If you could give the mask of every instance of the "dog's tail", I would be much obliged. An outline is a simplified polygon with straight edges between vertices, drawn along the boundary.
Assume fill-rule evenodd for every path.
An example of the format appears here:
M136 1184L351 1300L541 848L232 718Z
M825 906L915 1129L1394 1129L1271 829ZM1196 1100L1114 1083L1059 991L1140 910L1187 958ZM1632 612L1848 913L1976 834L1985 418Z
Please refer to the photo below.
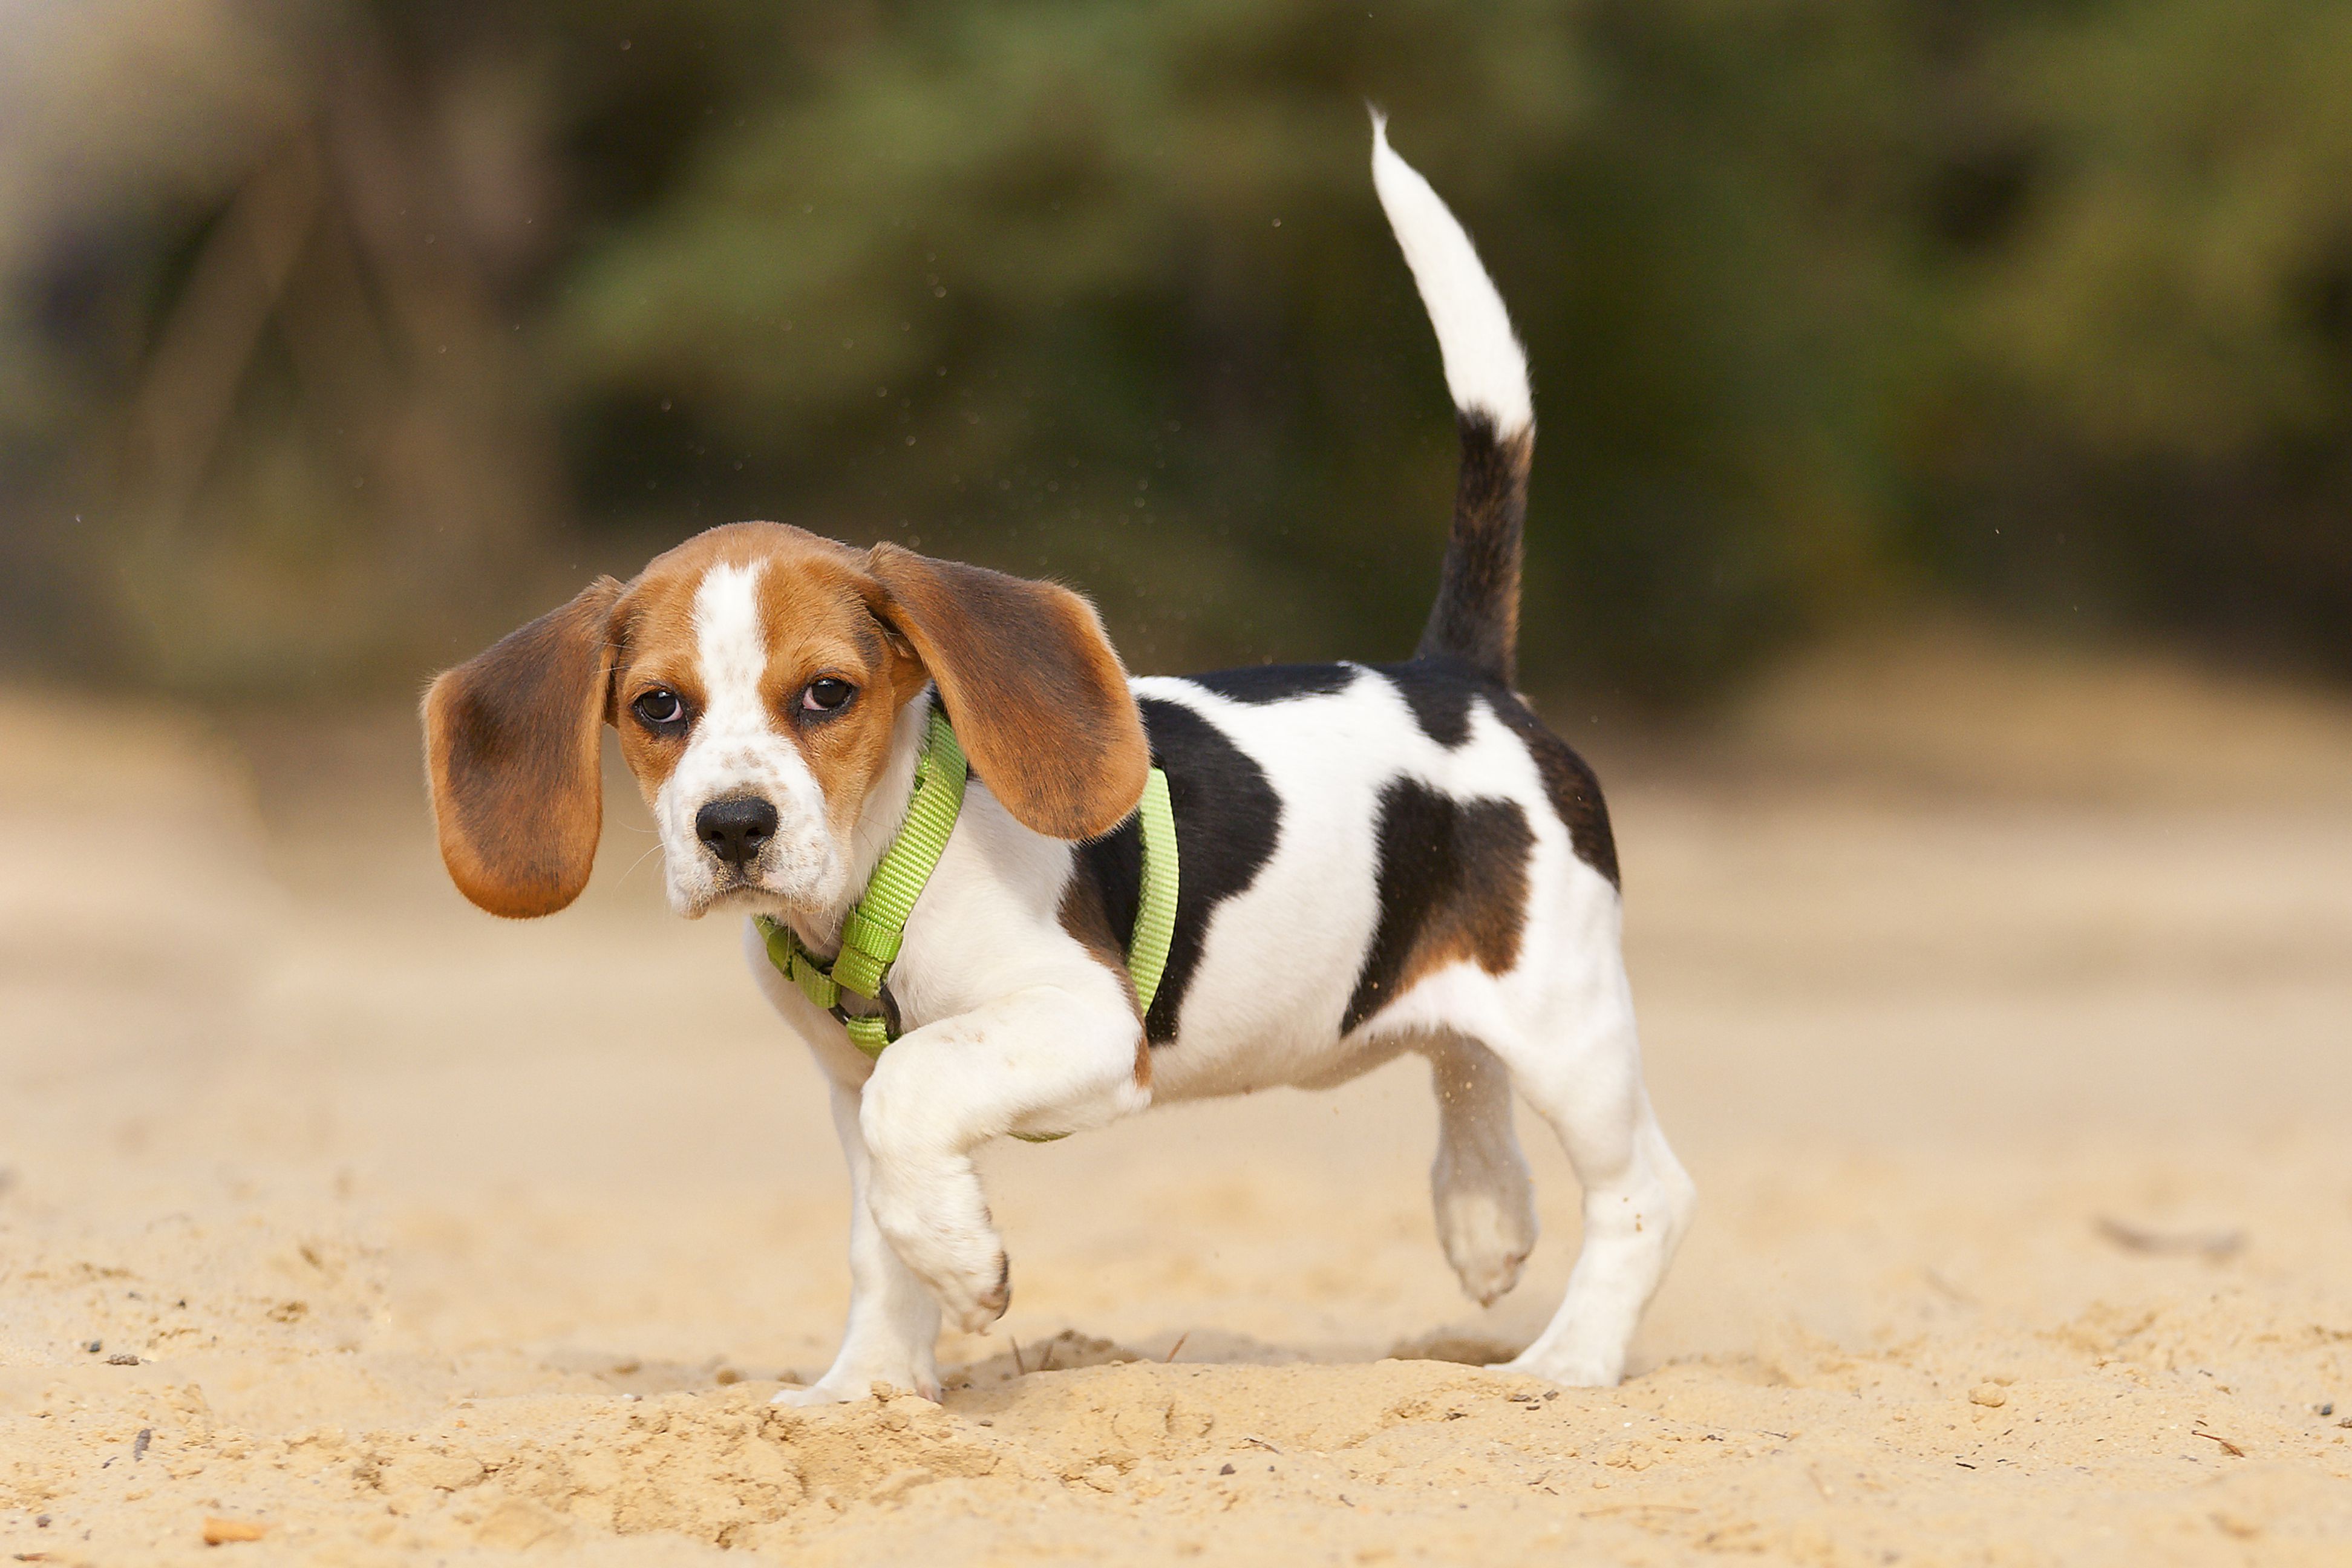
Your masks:
M1462 454L1455 504L1435 604L1417 649L1417 657L1452 659L1506 684L1513 679L1518 616L1525 500L1535 430L1527 361L1501 300L1465 230L1423 176L1402 160L1388 144L1384 116L1374 110L1372 167L1375 186L1439 339L1445 379L1457 413Z

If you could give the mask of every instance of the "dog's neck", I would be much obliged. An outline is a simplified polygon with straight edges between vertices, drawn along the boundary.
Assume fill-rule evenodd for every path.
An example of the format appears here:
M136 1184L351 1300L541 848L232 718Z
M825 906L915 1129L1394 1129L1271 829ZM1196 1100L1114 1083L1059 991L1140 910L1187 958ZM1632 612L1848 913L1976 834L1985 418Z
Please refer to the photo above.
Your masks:
M929 688L907 703L894 721L888 756L864 798L849 842L849 875L844 895L835 906L812 912L794 912L789 921L795 933L814 952L836 952L846 916L863 896L879 863L905 824L937 694Z

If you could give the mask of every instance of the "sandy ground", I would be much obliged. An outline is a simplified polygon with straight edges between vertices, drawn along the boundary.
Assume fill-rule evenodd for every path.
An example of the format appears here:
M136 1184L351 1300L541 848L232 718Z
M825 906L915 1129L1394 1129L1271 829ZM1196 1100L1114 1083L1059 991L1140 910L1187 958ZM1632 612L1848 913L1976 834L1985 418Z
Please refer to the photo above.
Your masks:
M2352 716L2326 703L2127 667L2048 670L1933 648L1801 670L1672 763L1609 749L1655 1100L1703 1194L1701 1218L1615 1392L1561 1391L1458 1365L1522 1343L1558 1299L1572 1251L1576 1194L1554 1144L1529 1129L1548 1237L1519 1290L1484 1314L1462 1300L1435 1247L1423 1185L1434 1121L1420 1072L1402 1063L1344 1090L1173 1110L1058 1145L992 1151L993 1204L1013 1250L1014 1308L992 1335L950 1341L945 1407L902 1396L808 1415L769 1408L774 1386L824 1367L845 1299L844 1182L814 1071L753 997L729 932L663 913L641 818L616 809L596 884L560 920L501 926L460 903L432 858L401 722L196 721L98 701L15 700L0 721L0 1551L56 1562L688 1562L742 1549L807 1563L1460 1561L2072 1563L2352 1562ZM257 1543L204 1547L207 1519L264 1528Z

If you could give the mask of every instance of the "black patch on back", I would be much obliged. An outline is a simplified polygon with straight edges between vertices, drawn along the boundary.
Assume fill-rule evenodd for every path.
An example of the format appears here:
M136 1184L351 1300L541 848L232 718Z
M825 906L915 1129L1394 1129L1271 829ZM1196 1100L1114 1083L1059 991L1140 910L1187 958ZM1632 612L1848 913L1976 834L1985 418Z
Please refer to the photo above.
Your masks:
M1517 952L1533 838L1524 810L1514 801L1488 798L1462 801L1415 781L1397 778L1382 789L1377 813L1379 919L1372 942L1340 1026L1343 1034L1362 1024L1399 994L1414 951L1425 939L1465 947L1482 960L1506 968Z
M1175 921L1166 967L1145 1024L1146 1039L1154 1046L1171 1042L1190 981L1200 962L1207 924L1217 904L1247 889L1274 853L1280 831L1281 802L1261 768L1209 721L1183 705L1144 696L1139 703L1155 764L1167 773L1181 871ZM1139 821L1132 816L1108 836L1077 846L1078 874L1095 878L1109 919L1123 945L1131 938L1140 898L1142 847Z
M1579 754L1553 732L1513 693L1499 689L1489 694L1489 707L1528 748L1538 765L1551 807L1569 830L1576 855L1617 887L1622 887L1619 864L1607 809L1597 778Z
M1229 700L1250 704L1264 704L1302 697L1337 695L1348 689L1357 677L1356 666L1339 663L1244 667L1183 678Z
M1393 684L1406 701L1420 729L1432 740L1450 750L1463 745L1468 738L1471 713L1482 693L1493 689L1494 684L1450 659L1433 658L1373 667L1379 674Z

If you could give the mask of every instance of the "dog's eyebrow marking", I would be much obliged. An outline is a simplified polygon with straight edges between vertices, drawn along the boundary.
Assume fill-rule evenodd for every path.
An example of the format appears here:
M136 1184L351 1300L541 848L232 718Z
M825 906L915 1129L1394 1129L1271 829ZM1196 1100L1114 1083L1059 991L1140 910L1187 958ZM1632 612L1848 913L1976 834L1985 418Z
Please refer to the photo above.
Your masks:
M1202 953L1208 924L1218 904L1248 889L1276 853L1284 805L1263 768L1207 719L1181 703L1146 697L1139 701L1155 763L1166 768L1182 862L1175 924L1162 979L1146 1020L1146 1037L1155 1047L1175 1039L1182 1004ZM1079 874L1097 879L1113 931L1131 931L1140 895L1141 840L1132 816L1110 835L1078 847Z
M1462 801L1413 780L1399 778L1381 791L1377 816L1379 922L1340 1026L1343 1035L1368 1020L1424 974L1449 963L1469 960L1490 973L1502 974L1517 963L1529 883L1528 863L1534 839L1525 813L1517 802L1489 797Z

